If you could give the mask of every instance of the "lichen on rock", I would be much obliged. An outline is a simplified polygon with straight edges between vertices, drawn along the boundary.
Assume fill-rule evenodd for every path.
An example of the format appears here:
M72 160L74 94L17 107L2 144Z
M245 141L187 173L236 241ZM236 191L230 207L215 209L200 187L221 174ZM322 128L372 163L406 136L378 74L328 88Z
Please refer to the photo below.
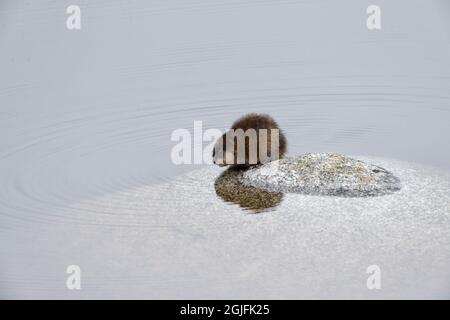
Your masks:
M315 154L311 153L299 156L288 157L249 169L240 176L240 181L245 185L254 187L273 192L291 192L315 195L323 195L351 197L376 196L393 193L401 188L400 180L387 170L381 167L364 162L344 155L333 153L321 153Z

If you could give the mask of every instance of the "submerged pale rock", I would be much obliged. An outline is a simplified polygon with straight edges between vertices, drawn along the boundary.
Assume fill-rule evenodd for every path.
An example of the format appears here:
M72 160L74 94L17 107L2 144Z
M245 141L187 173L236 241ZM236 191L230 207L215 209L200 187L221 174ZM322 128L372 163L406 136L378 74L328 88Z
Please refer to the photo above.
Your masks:
M232 203L216 194L215 183L225 194L235 187L234 174L213 166L197 169L160 184L137 186L91 198L40 214L52 223L35 226L36 222L21 220L18 225L4 219L0 241L7 245L0 250L2 283L0 298L5 299L120 299L375 299L449 299L450 289L450 173L430 167L396 160L364 157L365 162L379 165L392 171L402 182L402 189L388 196L378 197L319 197L286 192L279 204L263 214L248 214L234 200L243 200L243 195L226 196ZM73 261L89 272L89 284L75 294L61 283L61 271ZM368 265L379 265L382 273L382 290L368 290L366 284ZM34 280L24 285L24 275ZM218 182L227 176L231 180ZM273 204L279 202L275 196Z
M399 179L386 169L347 156L334 153L320 153L318 154L307 154L299 156L285 158L275 161L247 170L240 176L240 180L244 185L251 186L274 192L291 192L314 195L325 195L355 197L374 196L389 194L399 190L401 186Z

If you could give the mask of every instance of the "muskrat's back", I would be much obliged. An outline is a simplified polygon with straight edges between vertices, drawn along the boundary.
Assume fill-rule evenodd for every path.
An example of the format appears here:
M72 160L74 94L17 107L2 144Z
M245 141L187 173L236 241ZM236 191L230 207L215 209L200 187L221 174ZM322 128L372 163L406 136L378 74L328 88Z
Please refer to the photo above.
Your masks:
M217 141L213 151L213 162L224 167L226 165L247 167L251 165L255 165L283 158L287 151L287 142L284 134L274 119L268 115L251 113L244 116L235 121L229 130ZM241 142L245 140L245 150L239 149L239 138ZM256 137L256 149L250 142L250 137ZM265 143L260 139L266 139ZM264 147L266 150L259 150Z

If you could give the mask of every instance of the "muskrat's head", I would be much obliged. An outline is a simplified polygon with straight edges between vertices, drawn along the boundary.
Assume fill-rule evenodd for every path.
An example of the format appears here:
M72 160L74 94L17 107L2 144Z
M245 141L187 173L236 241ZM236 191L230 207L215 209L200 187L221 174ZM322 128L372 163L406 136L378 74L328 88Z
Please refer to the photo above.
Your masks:
M242 117L235 122L229 130L218 139L214 147L212 156L214 163L220 166L224 166L228 165L238 167L246 167L259 164L264 163L282 158L287 152L287 145L285 136L274 119L267 115L253 114L249 114Z
M215 144L212 154L213 159L213 163L220 166L226 166L232 164L236 164L238 163L237 159L237 155L235 155L234 150L234 146L231 145L233 140L230 134L227 139L226 133L219 138Z

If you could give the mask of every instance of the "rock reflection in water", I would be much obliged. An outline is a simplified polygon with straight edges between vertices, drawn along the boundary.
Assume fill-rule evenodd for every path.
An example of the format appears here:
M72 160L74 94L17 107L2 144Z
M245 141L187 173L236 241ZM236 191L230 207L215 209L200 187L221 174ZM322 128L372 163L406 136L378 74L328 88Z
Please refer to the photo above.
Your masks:
M239 179L245 171L244 169L227 168L215 181L215 190L217 195L227 202L231 202L237 204L242 208L251 210L254 213L264 212L276 207L281 203L283 197L282 193L266 191L255 187L243 185Z

